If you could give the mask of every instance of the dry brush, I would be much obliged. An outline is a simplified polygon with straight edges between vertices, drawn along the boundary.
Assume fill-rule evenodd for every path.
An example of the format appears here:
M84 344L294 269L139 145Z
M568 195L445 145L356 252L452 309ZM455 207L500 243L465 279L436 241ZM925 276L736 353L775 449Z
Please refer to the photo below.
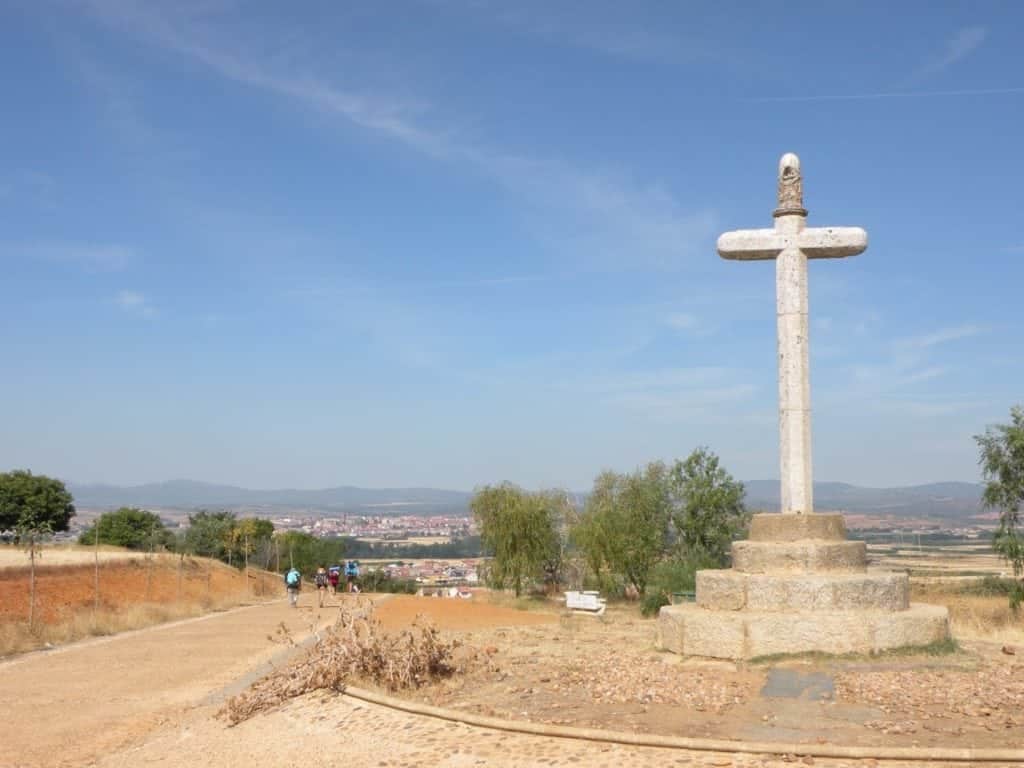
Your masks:
M230 699L217 714L234 726L258 713L272 709L289 700L317 690L343 692L350 679L370 683L392 692L400 690L420 687L486 661L486 655L467 648L457 639L446 640L423 616L418 616L411 627L396 633L387 633L372 615L372 606L367 605L354 611L342 608L336 623L316 637L314 645L297 660L254 683L248 690ZM277 632L276 642L293 642L283 624Z

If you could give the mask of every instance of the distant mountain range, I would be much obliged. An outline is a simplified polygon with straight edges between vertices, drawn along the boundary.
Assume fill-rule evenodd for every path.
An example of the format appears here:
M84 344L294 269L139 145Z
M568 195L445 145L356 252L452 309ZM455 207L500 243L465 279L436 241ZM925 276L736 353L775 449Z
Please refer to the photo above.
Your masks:
M214 508L269 508L329 512L349 511L407 514L467 513L471 492L423 488L370 489L346 486L315 490L258 490L186 480L173 480L128 487L108 485L69 484L76 504L85 508L114 508L122 506L135 506L177 509ZM818 510L838 510L870 514L951 519L971 517L979 511L982 485L973 483L952 482L893 488L866 488L838 482L821 482L814 485L815 505ZM779 509L779 483L773 479L746 482L748 508L772 511Z
M977 483L947 482L913 486L886 488L861 487L839 482L820 482L814 484L814 505L817 510L836 510L860 513L909 517L954 519L972 517L980 511L980 503L983 486ZM748 508L776 511L780 508L780 490L778 480L745 482Z
M187 480L172 480L135 486L72 484L68 485L77 505L88 508L131 506L148 506L175 509L257 507L289 508L330 511L380 508L381 512L424 513L452 509L467 510L471 493L424 488L370 489L346 486L315 490L284 489L274 490L259 490Z

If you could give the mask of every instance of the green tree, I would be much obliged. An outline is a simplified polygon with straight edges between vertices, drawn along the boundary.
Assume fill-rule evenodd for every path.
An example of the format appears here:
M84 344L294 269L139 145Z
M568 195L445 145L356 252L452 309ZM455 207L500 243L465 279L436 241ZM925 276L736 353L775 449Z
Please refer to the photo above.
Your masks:
M229 548L236 520L234 512L201 510L189 515L189 526L185 535L185 545L187 550L195 555L228 560Z
M71 517L75 514L72 497L61 481L41 475L33 475L29 470L16 470L0 474L0 530L13 530L18 541L27 547L30 563L29 606L28 624L30 629L34 628L36 595L36 560L39 554L40 540L53 533L68 530Z
M591 573L599 588L603 590L610 587L612 578L609 547L609 535L605 528L606 521L604 515L600 513L603 505L593 501L593 496L611 494L612 490L609 486L614 483L616 476L614 472L607 471L601 473L595 480L593 489L582 511L575 517L570 532L570 541L582 558L585 569Z
M61 481L42 475L33 475L29 470L15 470L0 474L0 530L12 530L21 538L27 535L36 536L68 530L70 521L75 513L72 496Z
M1024 498L1024 408L1015 405L1010 411L1011 423L987 427L985 434L974 436L980 451L979 462L986 482L982 499L984 506L999 511L999 525L993 540L993 548L1011 564L1016 584L1010 594L1010 605L1016 613L1024 599L1024 533L1021 529L1020 511Z
M79 538L79 544L95 544L98 531L99 543L125 547L136 550L144 550L159 546L166 546L172 542L173 538L162 522L159 516L154 513L134 507L123 507L115 511L103 513L92 526L84 531Z
M599 580L603 569L620 576L642 595L646 592L651 573L665 553L670 515L669 471L662 462L653 462L643 470L628 474L619 474L609 471L602 472L597 478L573 538L582 551L587 562Z
M566 554L568 542L568 528L573 507L565 490L544 490L531 495L531 501L539 506L543 515L547 517L547 542L542 544L542 554L540 564L541 577L548 589L553 592L557 590L563 579L566 563Z
M476 491L470 505L478 525L484 550L492 559L487 570L492 583L500 589L509 583L518 597L531 580L541 576L546 563L550 563L560 542L555 516L554 493L530 494L508 482L495 486L486 486Z
M706 557L719 564L725 564L729 559L731 542L743 534L749 524L750 516L744 505L745 490L743 484L735 480L721 465L719 458L707 448L701 447L692 452L685 460L676 460L669 473L668 482L672 508L671 520L677 539L677 552L683 556Z
M274 527L271 521L260 518L243 518L237 520L229 532L229 543L232 553L232 562L243 562L258 552L266 552L274 532Z

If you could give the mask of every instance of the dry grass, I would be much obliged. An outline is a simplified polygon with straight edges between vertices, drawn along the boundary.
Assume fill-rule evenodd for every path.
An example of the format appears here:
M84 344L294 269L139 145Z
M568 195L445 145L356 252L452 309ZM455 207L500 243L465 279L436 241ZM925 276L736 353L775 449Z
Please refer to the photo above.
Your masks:
M115 561L134 560L142 560L148 556L145 552L133 551L120 547L101 545L97 553L94 547L75 544L44 544L41 548L37 565L42 566L57 566L92 563L96 557L103 563ZM29 565L29 556L25 549L15 544L0 545L0 568L23 568Z
M0 658L96 636L104 636L187 618L279 596L282 592L280 576L251 569L246 580L245 574L218 562L188 557L183 562L172 556L158 556L149 561L140 558L100 564L100 599L95 607L94 570L87 565L57 565L51 562L37 569L37 620L30 628L24 610L28 600L27 569L1 569L7 610L0 614Z
M971 585L943 584L925 584L913 583L912 588L912 601L944 605L949 609L953 636L962 640L980 640L1016 644L1024 644L1024 610L1015 615L1010 609L1006 595L972 594Z
M443 640L438 630L420 617L413 624L412 628L389 634L384 631L378 621L371 616L372 604L366 603L353 610L342 608L336 623L317 639L315 645L299 660L258 681L245 692L229 700L217 715L235 725L262 711L272 709L293 698L318 690L343 691L347 682L353 679L365 681L392 691L414 688L451 675L460 669L483 660L485 655L472 652L464 654L458 663L455 658L456 650L463 646L459 640ZM292 642L282 624L275 641Z
M0 622L0 657L67 643L93 636L103 636L146 627L170 621L198 616L212 608L200 602L177 604L139 604L117 609L100 609L95 615L90 611L79 611L57 622L48 624L38 624L30 630L26 622Z
M102 608L94 614L91 610L79 610L53 623L39 624L30 629L25 621L0 623L0 658L89 638L116 634L121 632L140 629L171 621L197 617L213 611L224 610L248 603L234 596L216 599L205 599L176 603L159 603L137 604L115 608Z

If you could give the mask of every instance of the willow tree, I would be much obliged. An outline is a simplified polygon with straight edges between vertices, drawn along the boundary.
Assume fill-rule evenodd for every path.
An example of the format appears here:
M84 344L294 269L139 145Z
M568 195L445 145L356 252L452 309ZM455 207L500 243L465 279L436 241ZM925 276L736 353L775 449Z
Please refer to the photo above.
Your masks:
M670 515L669 470L662 462L652 462L643 470L628 474L605 471L597 477L574 533L574 540L583 553L587 563L600 582L603 569L621 576L641 594L645 594L652 571L665 553Z
M1014 585L1010 595L1011 607L1016 611L1024 600L1024 533L1021 529L1020 509L1024 501L1024 408L1017 406L1011 408L1011 423L989 426L984 434L974 436L980 450L979 461L986 484L981 498L984 506L999 513L999 525L993 540L993 548L1011 564L1014 576Z
M529 493L509 482L494 486L486 486L476 491L470 505L479 529L484 552L492 558L488 570L490 582L499 589L510 585L518 598L529 583L539 577L552 578L550 571L553 563L560 561L561 542L557 523L558 507L557 495L551 492Z

